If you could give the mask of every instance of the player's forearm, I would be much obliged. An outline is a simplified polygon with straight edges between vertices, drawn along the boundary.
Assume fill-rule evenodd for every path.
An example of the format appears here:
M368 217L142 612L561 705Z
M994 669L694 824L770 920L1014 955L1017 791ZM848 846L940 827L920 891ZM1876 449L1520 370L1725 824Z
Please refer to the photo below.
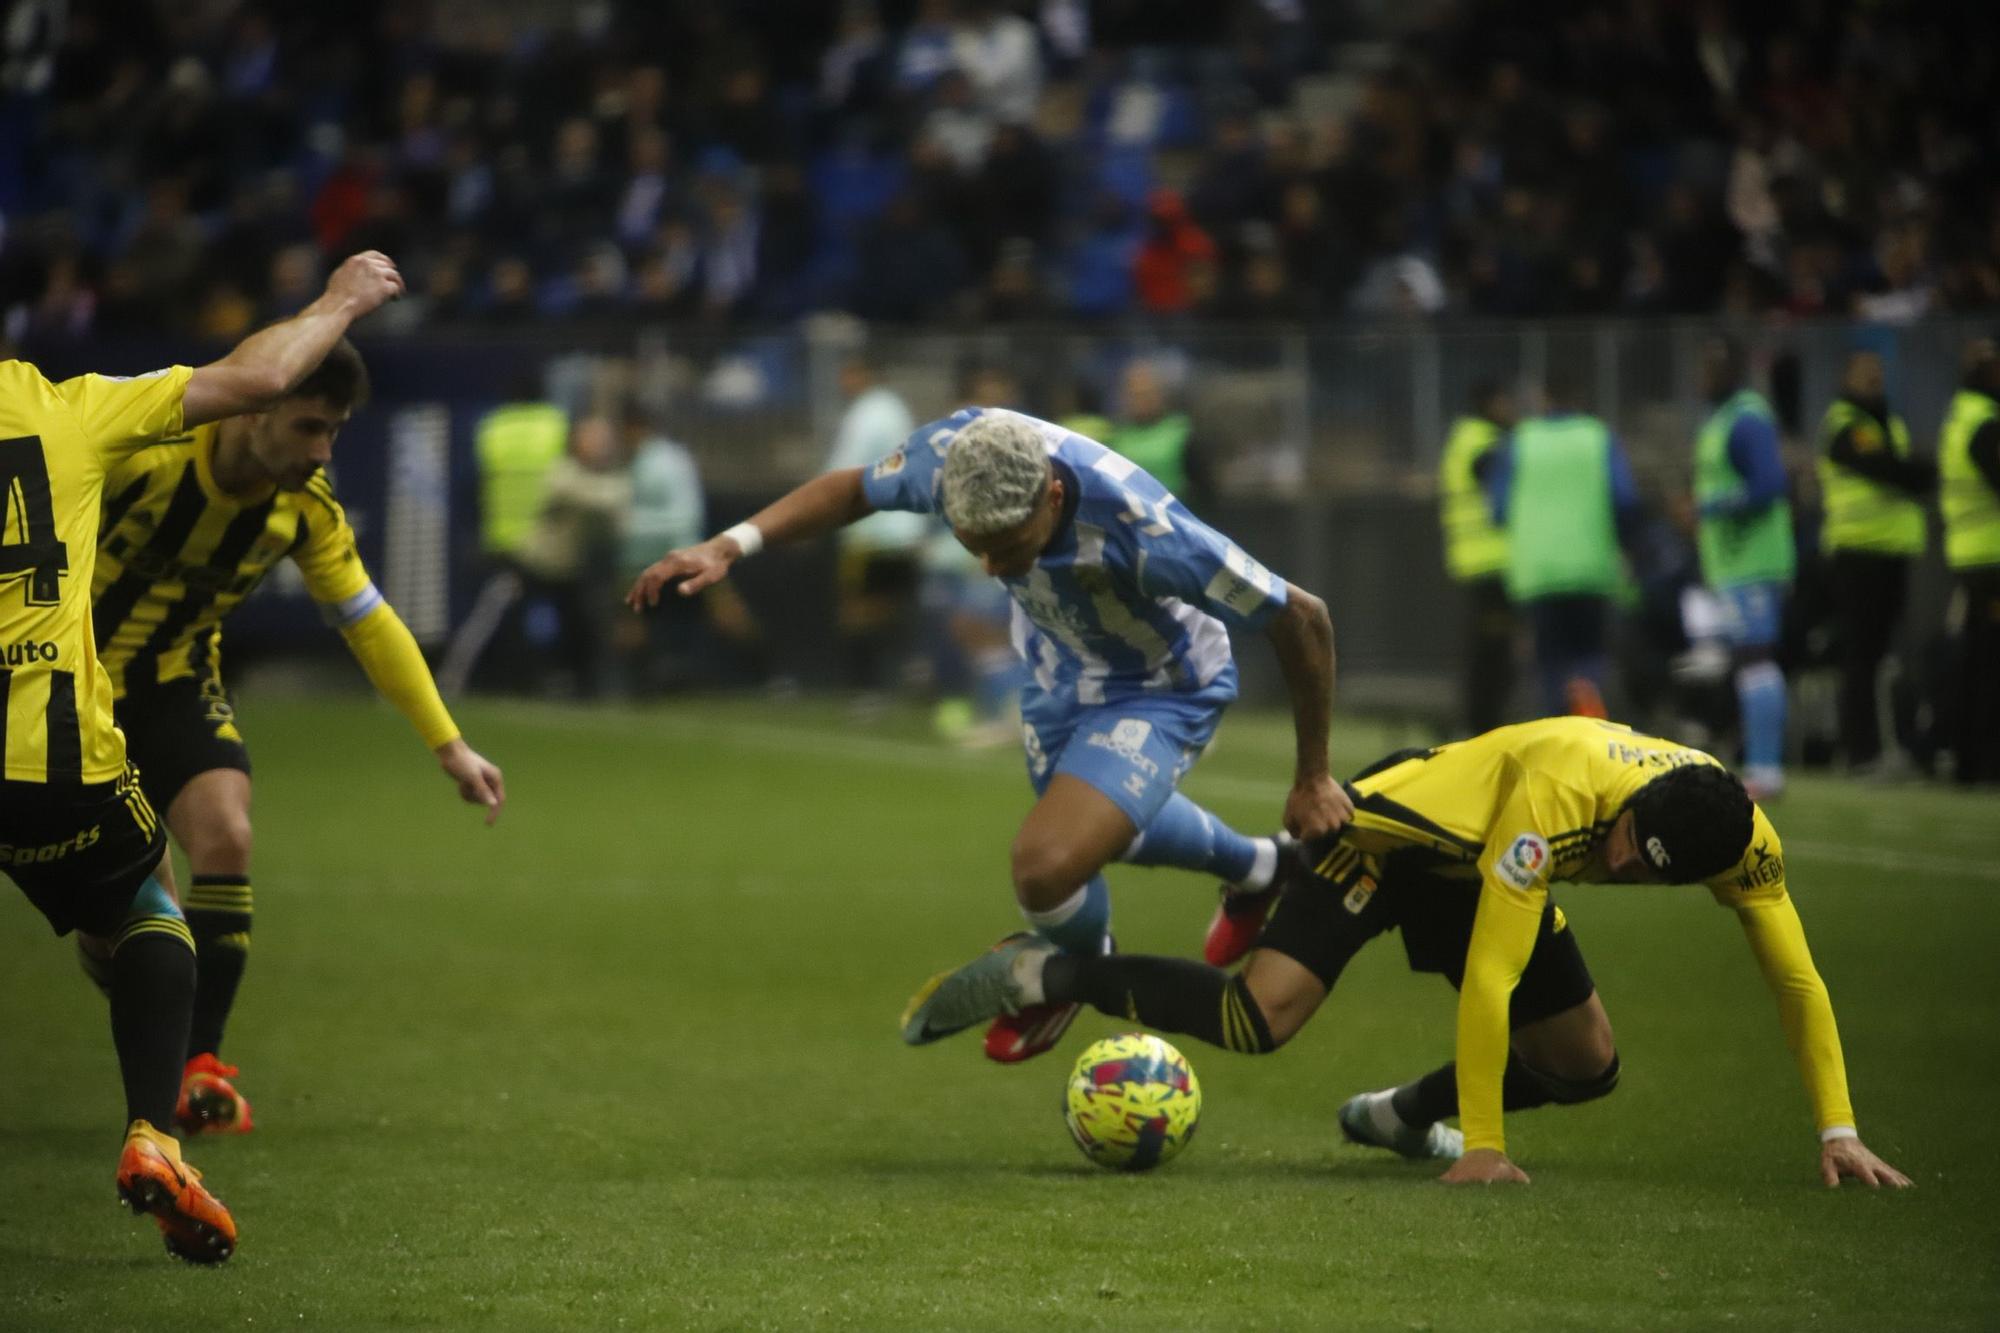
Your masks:
M1502 1088L1509 1045L1508 1013L1511 988L1503 975L1476 974L1468 968L1459 997L1455 1045L1456 1079L1461 1127L1466 1151L1482 1148L1505 1152Z
M1336 666L1334 634L1329 614L1322 600L1295 585L1287 585L1287 604L1272 621L1266 632L1278 657L1291 701L1296 741L1295 782L1316 778L1328 773L1330 718Z
M1821 1131L1855 1125L1838 1031L1828 992L1814 966L1796 910L1789 899L1738 908L1738 915L1761 970L1777 1004L1781 1025L1813 1104L1816 1126Z
M439 693L433 677L411 632L386 602L357 621L342 628L342 635L375 689L407 719L429 749L436 750L461 736Z
M863 491L861 468L835 470L815 477L751 516L747 522L757 529L765 543L809 540L853 523L873 512Z
M354 299L328 291L295 316L250 335L219 361L195 369L185 400L184 423L188 427L265 408L281 398L322 363L328 353L366 308Z
M1546 889L1517 893L1489 881L1482 890L1467 955L1458 1009L1455 1055L1461 1126L1467 1151L1484 1148L1504 1152L1503 1082L1510 1046L1509 1012L1512 994L1533 951L1546 899Z

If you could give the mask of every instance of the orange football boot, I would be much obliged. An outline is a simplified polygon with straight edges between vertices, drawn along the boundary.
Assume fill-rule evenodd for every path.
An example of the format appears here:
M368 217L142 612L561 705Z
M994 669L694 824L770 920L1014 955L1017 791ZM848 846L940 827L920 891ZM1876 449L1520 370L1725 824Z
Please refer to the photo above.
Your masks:
M231 1257L237 1240L237 1228L227 1208L202 1185L200 1173L182 1160L179 1143L141 1118L131 1123L117 1170L117 1187L121 1201L136 1214L151 1214L163 1235L167 1251L176 1258L199 1264L217 1264Z
M239 1075L238 1067L223 1064L213 1053L202 1053L187 1062L175 1115L177 1125L185 1134L224 1133L248 1133L254 1128L251 1106L230 1080Z

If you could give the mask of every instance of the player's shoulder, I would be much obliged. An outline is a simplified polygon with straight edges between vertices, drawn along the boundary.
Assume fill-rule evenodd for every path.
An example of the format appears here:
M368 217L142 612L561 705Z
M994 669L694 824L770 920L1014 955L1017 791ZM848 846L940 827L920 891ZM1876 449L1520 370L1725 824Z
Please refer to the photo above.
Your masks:
M1753 809L1752 837L1738 862L1705 882L1721 904L1735 906L1755 901L1776 901L1787 895L1786 875L1782 843L1773 824L1760 806Z
M315 472L298 492L279 492L280 501L286 500L311 521L318 524L344 528L348 524L344 510L337 498L330 478L323 472Z

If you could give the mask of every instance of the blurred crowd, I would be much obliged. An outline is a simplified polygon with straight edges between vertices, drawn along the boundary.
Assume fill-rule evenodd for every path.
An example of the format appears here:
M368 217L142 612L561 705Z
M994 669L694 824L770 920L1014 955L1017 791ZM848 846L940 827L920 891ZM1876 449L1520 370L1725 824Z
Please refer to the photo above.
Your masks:
M772 320L833 308L888 322L1196 316L1276 320L1349 316L1838 313L1891 322L2000 304L2000 126L1989 91L2000 79L1989 5L1922 0L1894 6L1647 0L1461 0L1391 40L1376 40L1342 0L871 0L813 6L769 0L430 3L21 0L10 15L0 76L0 307L8 336L30 343L136 331L229 337L309 300L329 262L371 246L397 256L414 287L393 316L406 327L506 328L559 322L612 329L653 319Z

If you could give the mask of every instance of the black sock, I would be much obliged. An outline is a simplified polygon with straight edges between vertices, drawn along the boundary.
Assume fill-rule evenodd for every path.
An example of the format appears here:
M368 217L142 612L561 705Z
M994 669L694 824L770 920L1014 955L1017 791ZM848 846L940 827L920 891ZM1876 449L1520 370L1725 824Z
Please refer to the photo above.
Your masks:
M142 1119L171 1134L180 1085L195 986L196 958L178 918L148 917L126 925L111 959L110 1004L111 1024L126 1096L127 1121Z
M1411 1126L1420 1128L1458 1113L1455 1061L1447 1064L1397 1089L1391 1103L1398 1117ZM1503 1111L1531 1109L1549 1104L1555 1100L1546 1082L1510 1052L1503 1076Z
M251 885L247 875L198 875L194 876L185 903L188 924L196 943L198 966L193 1014L186 1056L219 1052L224 1028L246 965L252 924Z
M1137 1021L1155 1029L1190 1036L1235 1052L1260 1053L1275 1049L1264 1017L1239 976L1192 960L1132 955L1087 956L1059 953L1048 958L1043 975L1045 999L1057 1003L1080 1001L1108 1014Z

